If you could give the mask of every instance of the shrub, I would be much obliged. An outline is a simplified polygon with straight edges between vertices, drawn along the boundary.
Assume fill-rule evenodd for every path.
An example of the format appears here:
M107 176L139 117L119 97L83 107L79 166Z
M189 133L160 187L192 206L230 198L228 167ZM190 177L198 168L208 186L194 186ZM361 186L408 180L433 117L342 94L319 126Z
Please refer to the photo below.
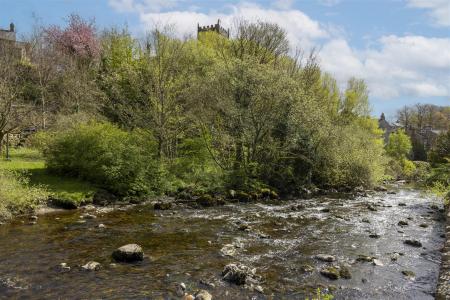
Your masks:
M48 195L47 191L40 187L33 187L29 186L27 178L24 174L0 169L0 219L8 219L14 215L32 212L36 206L43 202L47 199Z
M47 139L44 150L44 157L49 171L62 175L74 176L96 184L113 193L122 196L137 196L150 193L158 190L160 177L158 164L154 154L156 153L155 144L150 134L140 130L129 132L120 129L116 126L106 122L89 122L75 125L68 129L51 134L51 138Z
M411 161L406 159L403 159L401 165L402 163L402 171L403 175L407 178L411 178L415 174L416 168L415 164Z

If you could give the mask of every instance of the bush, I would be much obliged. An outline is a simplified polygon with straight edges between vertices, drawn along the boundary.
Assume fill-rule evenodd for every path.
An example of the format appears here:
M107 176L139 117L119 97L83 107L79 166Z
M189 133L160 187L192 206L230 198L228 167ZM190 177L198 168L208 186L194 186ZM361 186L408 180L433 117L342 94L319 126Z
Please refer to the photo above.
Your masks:
M120 196L136 196L148 194L159 189L160 170L154 154L156 153L155 144L150 134L140 130L129 132L122 130L108 122L88 122L76 125L66 130L50 133L50 138L45 138L44 149L44 155L48 170L56 174L78 177L98 185L111 192Z
M408 178L412 178L415 173L416 169L416 168L415 164L411 161L406 159L403 159L401 165L402 163L402 172L404 177Z
M24 174L0 169L0 219L6 219L10 218L14 215L32 212L36 206L46 201L48 195L47 191L40 187L30 187L27 178Z

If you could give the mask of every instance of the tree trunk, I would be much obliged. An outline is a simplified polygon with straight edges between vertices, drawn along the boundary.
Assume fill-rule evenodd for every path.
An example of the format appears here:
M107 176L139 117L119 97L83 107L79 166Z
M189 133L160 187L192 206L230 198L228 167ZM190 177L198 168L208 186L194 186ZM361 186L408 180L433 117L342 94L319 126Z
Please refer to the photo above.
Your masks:
M5 134L4 132L0 132L0 155L3 150L3 141Z

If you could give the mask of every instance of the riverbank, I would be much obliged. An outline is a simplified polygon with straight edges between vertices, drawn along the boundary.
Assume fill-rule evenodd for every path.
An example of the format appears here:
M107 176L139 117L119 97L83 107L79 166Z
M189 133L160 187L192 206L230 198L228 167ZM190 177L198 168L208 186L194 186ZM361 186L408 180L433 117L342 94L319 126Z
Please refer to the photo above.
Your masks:
M72 178L51 175L46 172L44 159L41 154L37 150L26 148L12 149L10 152L10 160L0 159L0 179L4 180L9 185L3 184L0 188L0 206L3 210L0 209L0 219L8 219L14 216L26 213L31 213L38 207L49 205L55 205L60 207L73 208L79 207L82 203L90 203L97 188L93 185L83 181Z
M447 205L446 214L446 225L445 229L446 233L445 234L446 240L444 246L442 250L441 267L438 282L436 297L437 300L443 300L450 299L450 205Z

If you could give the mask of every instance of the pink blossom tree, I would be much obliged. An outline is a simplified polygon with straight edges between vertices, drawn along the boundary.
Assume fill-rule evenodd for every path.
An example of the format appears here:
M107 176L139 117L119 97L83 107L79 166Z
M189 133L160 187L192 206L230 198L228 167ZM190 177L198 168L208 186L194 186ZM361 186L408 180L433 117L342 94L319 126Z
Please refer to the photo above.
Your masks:
M66 28L62 30L58 25L51 26L45 30L47 41L51 44L58 50L64 53L83 60L86 59L90 60L99 57L100 53L100 43L96 36L94 21L86 21L76 14L71 14L68 19L68 24Z

